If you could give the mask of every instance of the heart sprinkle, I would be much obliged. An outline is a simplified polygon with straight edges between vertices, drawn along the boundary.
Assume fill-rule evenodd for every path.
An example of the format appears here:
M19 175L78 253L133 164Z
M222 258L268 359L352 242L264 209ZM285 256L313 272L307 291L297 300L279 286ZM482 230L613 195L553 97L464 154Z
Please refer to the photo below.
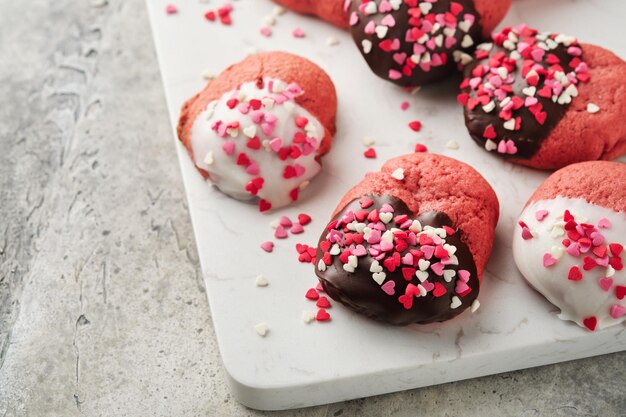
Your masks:
M473 120L480 121L470 128L472 137L488 150L497 150L498 154L508 157L519 155L529 157L535 154L546 135L533 133L545 126L548 117L560 117L555 114L559 107L568 106L577 95L580 84L588 82L590 75L588 66L582 59L582 48L575 38L559 34L541 33L523 24L515 27L508 27L492 34L492 42L479 45L474 52L473 61L466 68L465 77L460 86L461 92L456 98ZM592 113L600 109L590 102L586 110Z

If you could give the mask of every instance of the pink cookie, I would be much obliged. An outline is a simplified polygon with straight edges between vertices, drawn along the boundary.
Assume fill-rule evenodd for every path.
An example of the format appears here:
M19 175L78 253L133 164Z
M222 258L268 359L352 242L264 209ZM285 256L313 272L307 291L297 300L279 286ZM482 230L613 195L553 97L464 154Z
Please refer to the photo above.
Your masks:
M522 274L531 285L562 311L558 316L564 320L570 320L593 331L621 323L626 319L626 272L623 267L626 223L626 165L612 162L598 161L573 164L554 173L538 188L528 202L522 213L513 238L513 252L516 263Z
M466 124L471 137L486 150L519 164L542 169L555 169L580 161L616 158L626 152L626 124L621 122L626 112L626 94L620 94L626 74L626 63L609 51L594 45L579 44L575 38L560 34L542 33L523 25L493 33L493 42L479 46L474 55L475 60L467 66L458 99L464 107Z
M443 321L454 317L474 304L478 294L483 270L490 254L498 215L498 202L495 193L481 175L464 163L440 155L421 153L415 153L388 160L379 172L369 174L346 194L337 207L330 222L321 235L318 246L316 272L321 283L329 296L362 314L397 325Z

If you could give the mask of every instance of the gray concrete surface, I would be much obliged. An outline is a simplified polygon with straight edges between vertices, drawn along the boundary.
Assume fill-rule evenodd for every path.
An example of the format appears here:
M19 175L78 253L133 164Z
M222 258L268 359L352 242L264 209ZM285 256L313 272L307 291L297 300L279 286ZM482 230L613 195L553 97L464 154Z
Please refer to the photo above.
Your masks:
M239 416L274 415L246 409L234 401L225 384L199 268L144 3L140 0L0 1L0 416ZM276 414L287 416L626 416L626 352L606 356L389 395Z

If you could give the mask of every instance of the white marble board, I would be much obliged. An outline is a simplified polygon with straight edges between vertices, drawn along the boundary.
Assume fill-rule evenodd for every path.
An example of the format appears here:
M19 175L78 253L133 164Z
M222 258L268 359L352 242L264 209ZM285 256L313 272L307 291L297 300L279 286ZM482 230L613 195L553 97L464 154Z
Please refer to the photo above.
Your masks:
M511 165L483 151L471 141L463 125L461 108L455 103L456 81L427 87L413 97L370 73L348 34L316 19L289 13L279 18L271 38L260 37L259 30L275 5L269 0L235 0L231 27L205 21L202 13L225 3L217 0L204 3L193 0L147 0L172 126L176 125L182 102L203 87L202 72L216 73L244 57L252 47L262 51L285 50L302 55L321 65L335 82L339 99L338 130L332 151L325 157L323 170L295 206L264 216L255 207L231 199L205 184L177 140L177 147L208 296L222 359L234 396L245 405L260 409L289 409L385 393L619 351L626 347L626 332L623 325L592 333L557 318L555 309L525 283L512 262L510 247L515 219L529 195L548 174ZM316 282L312 264L298 264L295 243L314 244L340 197L368 171L376 170L389 157L412 151L415 142L425 143L430 150L468 162L486 177L498 194L502 207L492 256L484 276L480 295L481 307L474 315L467 311L450 322L425 326L391 327L363 318L334 303L331 322L306 324L301 319L302 310L315 310L314 304L304 298L304 292ZM601 44L626 58L626 10L620 0L585 1L577 0L516 0L503 25L526 22L539 28L575 35L585 42ZM259 250L260 242L273 238L269 222L282 214L293 217L303 211L314 217L304 234L277 241L272 255ZM378 159L364 159L362 138L367 135L375 138ZM259 337L253 326L263 320L271 329L265 338ZM406 127L413 118L423 121L423 130L416 134ZM255 287L255 276L265 274L270 284L265 288ZM299 26L307 33L304 39L292 38L291 31ZM178 6L178 14L167 15L164 8L170 1ZM325 42L330 35L340 40L339 46L328 46ZM455 150L445 147L448 141L456 140L461 147ZM402 112L399 103L408 99L411 108Z

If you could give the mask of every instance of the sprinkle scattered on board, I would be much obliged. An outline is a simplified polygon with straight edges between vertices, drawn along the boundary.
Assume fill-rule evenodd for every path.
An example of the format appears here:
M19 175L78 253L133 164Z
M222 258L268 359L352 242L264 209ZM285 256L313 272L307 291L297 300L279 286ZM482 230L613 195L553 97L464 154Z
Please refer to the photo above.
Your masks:
M179 11L178 10L176 6L172 4L168 4L165 8L165 10L166 14L170 15L175 14Z

